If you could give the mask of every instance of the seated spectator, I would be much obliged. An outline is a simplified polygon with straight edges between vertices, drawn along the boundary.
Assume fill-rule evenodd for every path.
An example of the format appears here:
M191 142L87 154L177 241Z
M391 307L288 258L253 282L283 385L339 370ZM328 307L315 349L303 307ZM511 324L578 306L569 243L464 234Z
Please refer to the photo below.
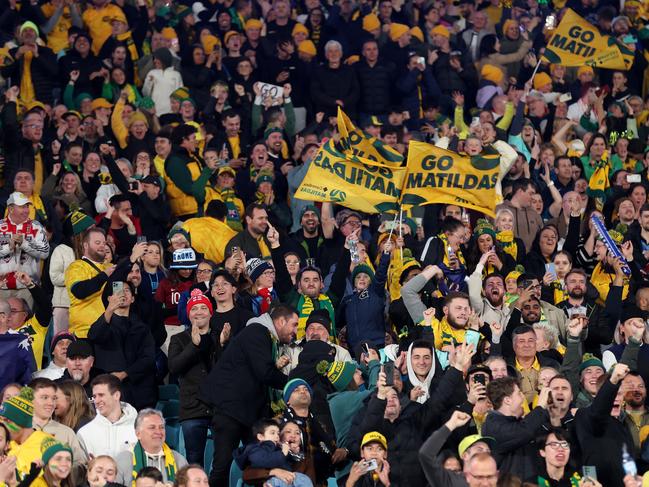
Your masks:
M57 390L56 393L56 407L54 413L54 418L62 424L72 429L75 433L83 426L92 420L95 416L95 412L82 386L78 383L72 380L63 380L56 383Z

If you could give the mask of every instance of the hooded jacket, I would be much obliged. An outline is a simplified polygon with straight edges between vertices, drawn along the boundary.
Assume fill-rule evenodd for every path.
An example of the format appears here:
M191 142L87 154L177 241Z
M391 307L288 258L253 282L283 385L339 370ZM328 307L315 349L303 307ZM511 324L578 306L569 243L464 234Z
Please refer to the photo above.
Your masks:
M430 396L430 386L436 371L437 360L432 360L432 366L423 382L417 376L412 365L412 358L413 342L409 346L406 358L407 369L409 381L413 388L419 386L425 392L415 400L417 402L423 405Z
M81 446L88 454L96 457L100 455L109 455L115 459L120 452L131 450L137 442L134 426L137 415L137 411L129 403L121 402L122 415L115 423L111 423L107 418L99 414L91 421L80 429L77 433Z
M221 414L231 417L249 427L266 412L265 408L269 401L268 388L282 389L286 383L287 377L275 367L277 344L279 340L271 317L267 313L249 320L244 329L231 340L221 358L213 368L201 388L201 398Z

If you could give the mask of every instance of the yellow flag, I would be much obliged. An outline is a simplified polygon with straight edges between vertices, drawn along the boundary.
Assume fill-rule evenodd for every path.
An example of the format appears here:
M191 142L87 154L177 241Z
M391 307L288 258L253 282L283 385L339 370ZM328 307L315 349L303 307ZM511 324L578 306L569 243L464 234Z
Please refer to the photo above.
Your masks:
M391 147L379 140L370 136L360 129L356 128L349 118L339 107L337 117L338 130L340 134L340 143L343 153L353 160L359 160L366 159L384 164L401 165L404 159L400 153Z
M614 37L600 34L598 29L572 10L568 9L548 42L544 52L543 57L551 63L570 67L587 65L601 68L627 70L631 68L633 63L634 53L624 45L618 42Z
M500 154L494 150L473 157L465 156L421 142L410 141L407 165L408 172L402 191L402 205L421 205L437 203L452 204L476 210L495 218L495 207L502 199L497 192L497 186L500 168Z
M401 190L405 176L406 168L380 164L366 159L352 160L335 148L333 140L330 140L323 145L314 158L302 183L295 193L295 197L304 200L326 202L333 202L351 209L368 213L378 213L395 209L400 198Z

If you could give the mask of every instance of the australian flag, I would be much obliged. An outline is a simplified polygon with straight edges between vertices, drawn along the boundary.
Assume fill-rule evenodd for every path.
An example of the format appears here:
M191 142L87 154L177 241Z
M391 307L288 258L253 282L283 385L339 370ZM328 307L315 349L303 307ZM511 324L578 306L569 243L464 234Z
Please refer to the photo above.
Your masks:
M4 334L0 334L0 389L10 383L16 382L24 385L30 381L33 373L36 369L33 353L29 337L25 334L13 332L9 332Z

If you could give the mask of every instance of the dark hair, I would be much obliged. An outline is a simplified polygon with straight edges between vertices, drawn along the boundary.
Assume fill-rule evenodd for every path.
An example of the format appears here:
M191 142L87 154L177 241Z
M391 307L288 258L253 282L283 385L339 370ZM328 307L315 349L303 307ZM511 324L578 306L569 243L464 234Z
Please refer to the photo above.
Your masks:
M564 281L572 274L577 274L583 277L588 281L589 277L583 269L579 268L574 268L569 271L566 275L564 279Z
M100 374L94 378L91 382L91 389L98 385L106 385L110 393L113 394L118 391L121 392L121 381L115 376L111 374Z
M318 267L314 266L306 266L301 268L298 272L296 276L296 282L299 283L303 274L308 271L317 272L321 280L323 279L321 270Z
M212 200L208 205L205 212L205 215L216 219L222 221L227 217L228 212L226 204L221 200Z
M511 377L503 377L489 382L487 386L487 395L495 410L499 409L502 405L505 397L512 395L518 383L518 379Z
M484 36L480 42L479 49L479 59L486 57L497 52L495 46L496 46L497 38L495 34L489 34Z
M524 335L522 334L530 333L535 334L534 328L532 326L528 325L520 325L513 330L512 335L513 335L512 340L513 342L514 336ZM538 303L538 299L534 297Z
M570 442L570 439L566 431L561 428L555 427L551 427L548 431L541 435L537 437L536 442L537 447L540 451L544 449L549 436L553 435L560 441L566 441Z
M482 286L484 290L487 280L491 278L499 278L502 282L504 287L505 285L505 277L500 274L496 272L493 272L486 275L482 282Z
M50 388L54 388L56 391L57 385L53 380L46 378L35 378L27 385L35 391L39 389Z
M412 342L412 348L410 349L415 350L413 349L418 348L427 349L434 353L434 348L433 344L429 341L424 339L418 339Z
M469 301L470 303L470 299L468 294L461 292L455 291L451 291L444 297L443 306L448 306L455 299L465 299Z
M540 279L535 275L528 273L522 273L517 279L517 287L523 287L523 283L528 280L536 280L540 282Z
M560 155L554 159L554 167L557 168L558 168L558 164L560 160L568 160L572 167L572 159L567 155Z
M553 381L557 379L561 379L569 382L570 384L570 381L566 375L560 373L556 373L558 374L554 376L548 381L548 385L552 383ZM545 368L550 368L548 367L547 367Z
M251 203L246 207L245 212L245 217L247 217L252 218L255 210L265 210L265 208L262 204L256 203Z
M149 478L154 480L157 482L162 482L163 478L162 473L157 468L148 466L139 470L137 474L136 480L142 478Z
M529 186L536 188L534 184L530 179L526 178L520 178L513 181L511 186L512 190L511 191L511 195L514 196L519 191L526 191Z
M459 220L453 217L448 216L441 222L440 229L441 233L449 233L457 230L464 227L464 224Z
M223 121L227 118L233 118L241 115L235 110L233 109L228 109L222 113L221 118Z
M274 306L273 306L269 313L271 318L273 321L280 318L289 318L298 313L292 306L285 304L279 304Z
M173 129L171 136L171 140L173 145L179 146L183 141L185 139L196 133L196 128L190 125L185 124L181 124Z
M279 428L279 424L276 420L268 418L263 418L258 420L253 424L252 429L252 435L256 440L256 436L260 434L263 435L269 427L275 426Z

